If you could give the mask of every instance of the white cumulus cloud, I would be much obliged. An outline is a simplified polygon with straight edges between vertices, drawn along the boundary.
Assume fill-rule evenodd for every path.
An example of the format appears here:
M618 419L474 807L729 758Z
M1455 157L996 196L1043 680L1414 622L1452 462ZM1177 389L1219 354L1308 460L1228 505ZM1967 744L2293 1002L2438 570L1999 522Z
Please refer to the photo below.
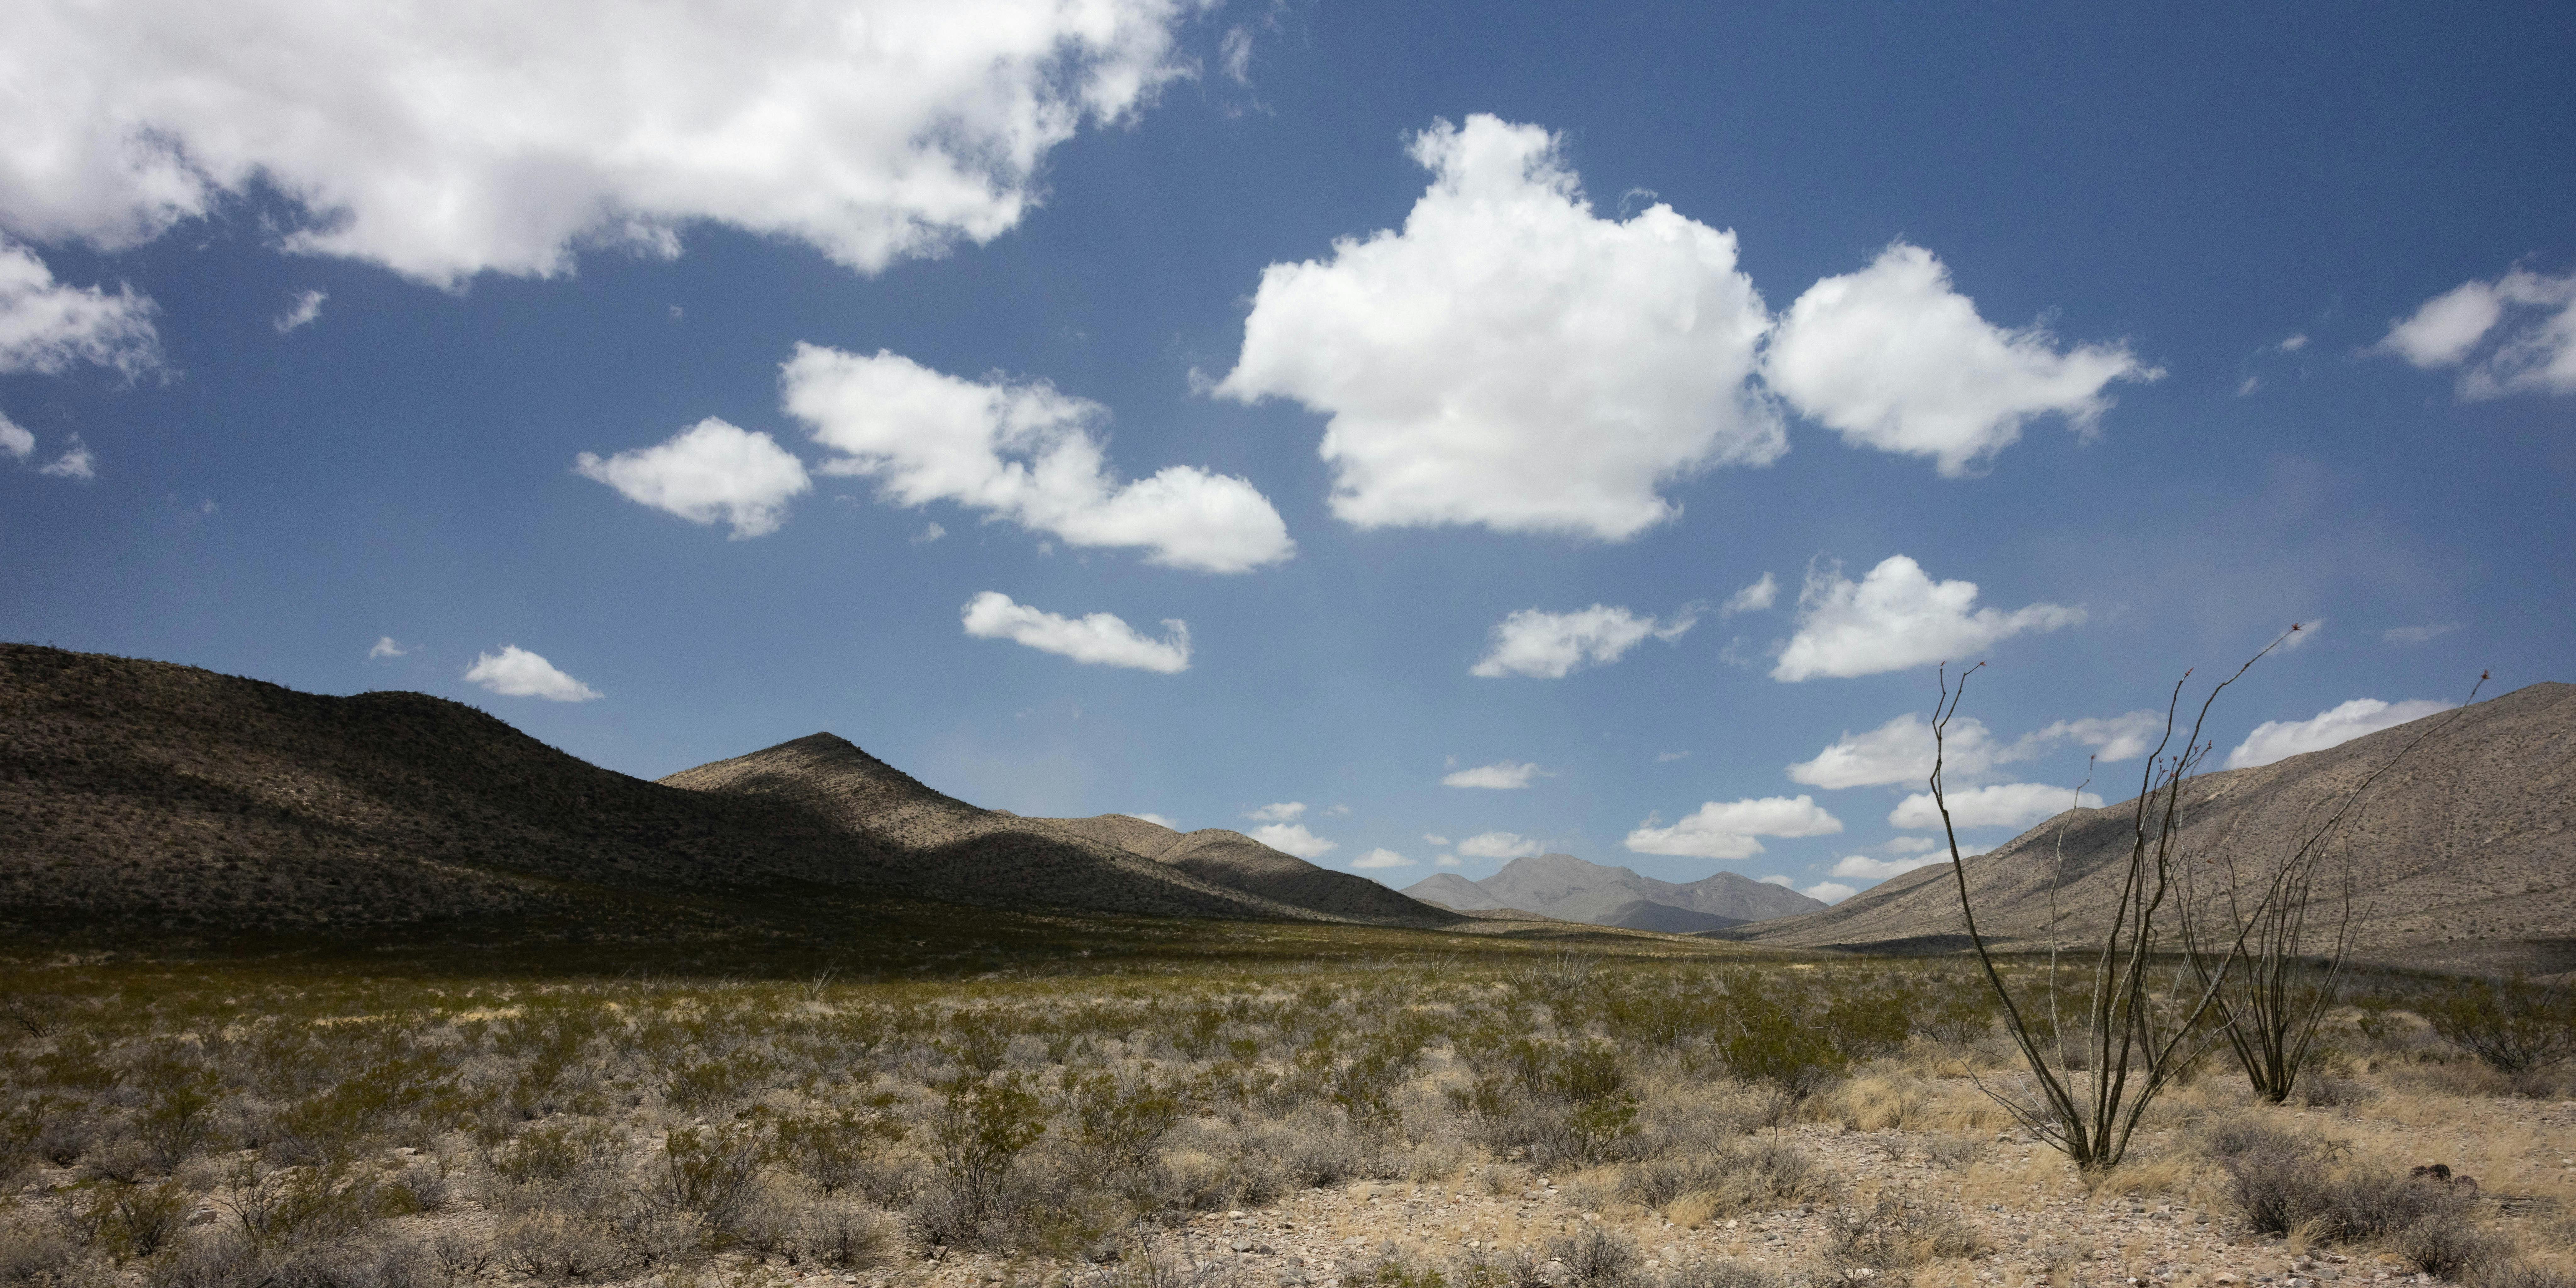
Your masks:
M288 312L274 319L272 324L277 333L282 336L318 320L327 297L326 293L317 289L308 289L298 295Z
M57 282L47 265L29 249L0 238L0 373L57 374L79 363L109 366L131 378L159 368L161 357L152 301L123 286L114 295L95 287L77 287ZM5 151L16 124L0 133L0 153ZM0 104L5 104L7 76L0 73ZM11 115L0 105L0 120ZM0 68L8 56L0 52Z
M1839 882L1827 881L1806 888L1800 892L1827 904L1836 904L1858 892L1854 887Z
M803 464L765 433L744 430L712 416L655 446L620 452L605 459L586 451L577 457L576 473L611 486L628 499L702 525L723 521L731 526L730 540L756 537L775 531L785 520L789 500L812 486Z
M1382 869L1414 866L1414 862L1396 852L1383 848L1372 848L1351 862L1352 868L1358 870Z
M1739 613L1770 610L1776 602L1779 588L1776 576L1766 571L1758 581L1741 588L1728 598L1721 608L1721 617L1730 617Z
M1881 880L1920 868L1949 862L1948 855L1924 855L1883 860L1863 855L1849 855L1838 860L1830 871L1830 876L1864 880Z
M1638 615L1623 607L1596 605L1578 612L1559 614L1533 608L1514 612L1493 628L1491 650L1469 670L1471 675L1490 679L1514 675L1558 679L1587 666L1612 664L1649 635L1669 643L1677 640L1697 622L1695 611L1687 607L1668 620Z
M1774 874L1759 878L1760 883L1772 884L1784 887L1793 887L1794 883L1791 877L1784 874Z
M2115 762L2143 755L2163 729L2164 714L2142 709L2117 716L2062 720L2007 743L1997 740L1983 723L1972 717L1954 718L1944 741L1945 773L1956 779L1971 779L2001 765L2031 759L2065 743L2094 749L2097 760ZM1787 776L1798 783L1832 789L1924 781L1932 771L1935 746L1929 722L1919 713L1907 713L1863 734L1844 733L1811 760L1787 766Z
M1279 802L1262 806L1247 813L1243 817L1256 822L1285 822L1297 820L1308 810L1304 802Z
M1811 569L1800 595L1796 630L1770 674L1776 681L1793 682L1821 676L1843 678L1868 675L1961 658L2025 631L2050 631L2083 623L2084 609L2040 602L2009 612L1992 607L1975 608L1978 586L1965 580L1934 582L1911 557L1896 554L1881 562L1856 583L1844 577L1839 568Z
M1435 861L1435 866L1444 867L1463 867L1463 861L1454 854L1444 854L1437 857Z
M1948 791L1948 804L1953 824L1958 827L2010 826L2022 828L2072 808L2098 809L2105 803L2100 795L2037 783L2006 783ZM1930 792L1907 795L1888 816L1889 824L1903 828L1940 828L1941 818Z
M1457 852L1465 857L1503 859L1534 856L1543 852L1543 846L1536 840L1505 831L1489 831L1472 836L1457 844Z
M1187 670L1191 651L1187 623L1177 619L1164 619L1165 635L1160 640L1142 635L1114 614L1099 611L1075 620L1020 604L1000 592L981 592L962 610L965 633L980 638L1001 638L1085 663L1133 668L1169 674Z
M32 432L10 420L5 414L0 414L0 454L22 462L28 459L36 450L36 440Z
M2260 724L2229 755L2225 767L2235 769L2269 764L2296 755L2325 749L2362 736L2453 708L2456 704L2440 700L2413 700L2394 703L2365 698L2345 702L2308 720L2292 722L2271 721Z
M369 650L368 655L369 660L379 660L397 658L409 655L412 649L399 644L392 636L381 636Z
M2105 763L2113 763L2143 755L2160 740L2167 722L2167 713L2143 709L2109 717L2091 717L2057 722L2023 737L2019 744L2037 749L2062 741L2093 749L2095 759Z
M540 655L512 644L503 646L499 653L479 653L474 663L464 672L464 678L497 695L517 697L532 697L561 702L595 701L603 695L563 672Z
M1338 848L1338 843L1318 837L1301 824L1289 823L1273 823L1255 828L1251 834L1259 842L1271 848L1304 859L1312 860Z
M53 461L39 468L38 473L48 476L64 478L79 482L91 482L96 478L95 457L76 432L68 437L68 448Z
M2460 396L2476 401L2519 393L2576 394L2576 273L2554 278L2517 267L2493 281L2473 280L2424 302L2412 315L2395 321L2376 349L2427 370L2464 365L2459 382Z
M1441 781L1443 786L1502 790L1517 790L1529 787L1535 778L1554 776L1536 764L1503 761L1492 764L1455 771L1446 775Z
M1159 826L1176 831L1184 830L1172 819L1153 812L1136 811L1128 813L1130 817L1153 823Z
M1238 362L1213 390L1242 402L1284 396L1330 418L1320 451L1335 473L1330 505L1337 518L1364 528L1455 524L1625 540L1677 513L1658 489L1696 469L1725 464L1765 465L1787 450L1778 415L1748 384L1768 311L1737 263L1736 238L1656 203L1623 221L1597 217L1550 131L1476 114L1459 127L1442 120L1411 140L1411 156L1434 176L1401 228L1335 242L1330 259L1268 265L1256 292Z
M1449 839L1437 834L1425 833L1422 840L1435 847L1448 847L1451 843Z
M1764 380L1802 413L1835 430L1854 445L1931 458L1943 476L1963 476L2018 439L2023 423L2039 415L2061 415L2080 432L2089 432L2112 401L2102 391L2115 380L2157 380L2163 373L2142 363L2125 345L2081 345L2061 353L2044 327L2008 331L1983 321L1971 299L1953 290L1947 269L1929 251L1899 242L1888 247L1868 269L1815 282L1784 314L1765 356Z
M1917 713L1906 713L1873 730L1855 735L1847 731L1812 759L1787 766L1787 776L1797 783L1829 789L1926 780L1932 768L1934 744L1930 723ZM1983 724L1971 716L1955 719L1947 733L1949 767L1965 776L1991 764L1994 741Z
M1658 826L1653 817L1626 835L1626 848L1641 853L1720 859L1741 859L1765 852L1757 836L1797 838L1838 833L1844 828L1841 822L1806 795L1793 798L1775 797L1708 803L1669 826Z
M824 447L843 454L818 466L823 474L872 477L887 502L914 507L947 500L1081 547L1144 548L1149 562L1199 571L1235 574L1288 559L1296 550L1276 509L1246 480L1175 464L1143 480L1120 483L1106 461L1102 405L1062 393L1043 381L967 380L931 370L889 351L864 356L802 343L782 369L785 406Z
M140 1L16 8L0 67L0 221L34 238L80 237L110 248L139 242L262 181L301 206L306 218L283 237L287 250L369 260L426 283L453 284L482 271L545 276L569 271L575 249L611 245L675 255L686 227L708 221L802 242L859 271L1007 232L1036 200L1041 160L1085 124L1126 118L1183 69L1173 43L1184 0L834 0L786 6L626 5L600 0L493 6L399 0L318 10L296 0L243 0L218 6Z

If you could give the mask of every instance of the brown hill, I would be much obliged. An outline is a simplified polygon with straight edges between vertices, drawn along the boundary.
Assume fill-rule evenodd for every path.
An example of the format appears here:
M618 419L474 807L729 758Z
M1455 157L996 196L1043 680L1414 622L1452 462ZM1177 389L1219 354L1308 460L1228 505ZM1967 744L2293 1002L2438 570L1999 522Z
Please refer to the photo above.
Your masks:
M581 762L467 705L409 692L329 697L171 664L0 643L0 926L53 930L131 926L185 931L295 933L446 924L480 927L533 918L578 931L611 915L674 928L702 915L705 894L734 899L800 889L1017 908L1250 918L1342 919L1216 885L1131 853L943 797L838 738L821 735L677 776L697 791L651 783Z
M787 803L898 856L891 864L905 893L948 901L1026 909L1069 908L1161 915L1342 920L1332 913L1229 887L1047 821L987 810L939 793L835 735L822 732L740 757L714 762L659 779L664 786L720 797Z
M2477 705L2264 766L2202 775L2186 788L2183 843L2195 859L2230 854L2249 864L2274 864L2361 782L2389 763L2433 721L2450 721L2374 784L2344 829L2336 852L2356 876L2359 952L2368 959L2446 969L2522 967L2556 971L2576 967L2576 685L2543 682ZM2052 889L2075 941L2103 924L2131 846L2134 801L2067 812L1965 865L1981 928L2005 947L2045 946ZM1729 931L1727 937L1786 946L1964 948L1956 888L1946 864L1899 876L1825 911Z
M1379 924L1444 927L1462 920L1449 910L1430 906L1367 878L1326 869L1228 829L1202 829L1185 833L1126 815L1110 814L1090 818L1036 820L1157 860L1210 883L1300 907Z

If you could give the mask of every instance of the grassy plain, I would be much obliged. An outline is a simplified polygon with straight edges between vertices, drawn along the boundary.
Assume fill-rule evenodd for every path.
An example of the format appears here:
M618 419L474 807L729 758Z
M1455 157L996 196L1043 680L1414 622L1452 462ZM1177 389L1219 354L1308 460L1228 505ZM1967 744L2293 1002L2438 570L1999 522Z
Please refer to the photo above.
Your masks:
M659 943L564 933L481 942L416 940L361 949L237 943L142 955L106 942L22 948L0 964L0 1283L175 1288L462 1288L469 1284L1135 1284L1275 1283L1403 1288L1734 1288L1872 1280L1940 1285L2325 1283L2440 1275L2495 1288L2539 1288L2576 1275L2576 1114L2565 1066L2499 1073L2426 1027L2447 987L2431 979L2364 980L2292 1104L2256 1105L2221 1051L2158 1105L2126 1166L2080 1178L1995 1104L2019 1067L1977 979L1955 958L1857 959L1569 928L1476 936L1312 925L1019 917L917 905L843 938L807 925ZM2404 1175L2434 1161L2478 1178L2478 1190Z

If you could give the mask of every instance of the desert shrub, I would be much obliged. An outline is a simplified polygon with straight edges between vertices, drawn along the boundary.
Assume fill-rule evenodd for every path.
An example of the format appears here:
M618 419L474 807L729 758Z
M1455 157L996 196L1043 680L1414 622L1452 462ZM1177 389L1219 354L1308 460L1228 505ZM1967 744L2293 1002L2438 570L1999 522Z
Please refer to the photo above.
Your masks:
M76 1198L68 1210L69 1219L85 1243L119 1261L148 1258L173 1244L194 1204L193 1196L176 1182L167 1181L154 1185L108 1183L91 1189L84 1198Z
M890 1112L899 1099L891 1092L877 1094L858 1104L835 1106L809 1114L781 1116L775 1123L774 1136L777 1153L828 1194L865 1183L871 1170L872 1160L880 1147L903 1138L906 1129Z
M264 1173L254 1164L240 1168L229 1179L233 1192L222 1202L231 1212L236 1230L253 1248L263 1250L342 1238L360 1228L373 1216L377 1201L372 1177L344 1165L292 1167Z
M1830 1002L1818 1019L1825 1040L1841 1053L1846 1061L1874 1059L1900 1050L1914 1028L1910 1012L1915 1000L1911 990L1884 990L1838 996Z
M124 1185L134 1185L154 1170L150 1151L123 1120L111 1119L101 1125L79 1162L78 1172L83 1180L105 1180Z
M166 1051L145 1063L135 1079L149 1098L135 1120L137 1134L155 1169L165 1174L176 1171L181 1164L201 1150L209 1141L219 1089L212 1071Z
M1828 1214L1825 1255L1834 1266L1846 1269L1873 1269L1885 1275L1910 1269L1933 1260L1971 1256L1981 1248L1976 1232L1951 1207L1890 1194L1880 1196L1870 1207L1839 1207Z
M1910 1005L1911 1032L1936 1041L1959 1046L1971 1045L1991 1032L2002 1012L1989 985L1984 980L1950 975L1933 980L1927 988L1915 994Z
M1469 1084L1444 1089L1447 1105L1464 1120L1472 1137L1496 1152L1522 1151L1538 1167L1562 1162L1599 1163L1618 1155L1638 1131L1639 1100L1629 1091L1629 1075L1617 1046L1594 1041L1553 1047L1523 1038L1469 1045L1464 1053L1479 1070Z
M0 1284L13 1285L33 1283L55 1276L71 1263L77 1252L55 1223L36 1219L32 1213L0 1213Z
M2394 1233L2393 1244L2399 1255L2419 1271L2446 1281L2462 1283L2484 1282L2489 1274L2503 1269L2513 1261L2513 1245L2504 1237L2478 1228L2467 1220L2464 1212L2454 1210L2419 1218Z
M1354 1133L1327 1112L1308 1107L1255 1131L1255 1143L1260 1155L1274 1161L1285 1180L1301 1188L1327 1187L1371 1174L1378 1156L1371 1142Z
M1835 1042L1832 1034L1781 1002L1757 990L1744 989L1730 1012L1731 1029L1718 1043L1721 1055L1737 1077L1773 1083L1797 1099L1805 1099L1841 1077L1850 1065L1851 1055Z
M0 1187L10 1186L38 1160L37 1137L42 1124L42 1116L30 1103L21 1102L0 1108Z
M665 1074L660 1088L666 1102L682 1113L697 1114L737 1105L763 1088L777 1071L775 1063L757 1052L738 1050L732 1053L699 1060L679 1062Z
M2520 1074L2576 1056L2576 996L2563 984L2543 987L2518 974L2503 981L2469 981L2448 995L2425 1003L2422 1010L2434 1033L2502 1073Z
M1625 1168L1618 1181L1618 1197L1658 1210L1675 1209L1684 1199L1697 1199L1698 1219L1756 1208L1822 1200L1831 1194L1830 1180L1804 1151L1782 1141L1764 1141L1707 1153L1654 1159Z
M437 1288L440 1281L436 1262L421 1246L406 1240L384 1237L344 1239L282 1248L264 1247L230 1232L186 1243L173 1255L148 1266L146 1280L151 1288Z
M2444 1184L2402 1177L2386 1171L2336 1169L2327 1148L2309 1139L2252 1124L2231 1124L2210 1133L2206 1143L2228 1172L2230 1196L2252 1231L2282 1235L2303 1228L2313 1237L2336 1242L2388 1238L2421 1226L2459 1225L2465 1218L2467 1203Z
M429 1266L440 1282L451 1287L475 1281L494 1263L497 1252L489 1234L477 1230L451 1227L439 1231L427 1241L424 1250Z
M1776 1275L1735 1260L1718 1260L1665 1269L1658 1281L1658 1288L1776 1288L1782 1282Z
M1022 1088L1014 1074L995 1074L984 1077L960 1076L941 1088L945 1099L933 1119L932 1129L943 1186L916 1201L913 1216L927 1240L936 1243L981 1241L994 1233L986 1227L1004 1215L1009 1182L1023 1152L1047 1131L1046 1106L1037 1096Z
M1563 1265L1565 1275L1576 1288L1614 1288L1632 1281L1639 1267L1641 1257L1633 1241L1617 1233L1594 1225L1570 1234L1549 1239L1545 1246L1547 1258Z
M491 1149L486 1160L495 1178L514 1186L560 1190L586 1173L613 1167L626 1146L623 1135L610 1125L592 1120L558 1119L534 1124Z
M2518 1260L2509 1260L2486 1265L2476 1270L2469 1281L2477 1288L2576 1288L2576 1279L2549 1269Z
M405 1214L437 1211L447 1206L452 1198L451 1168L445 1158L433 1156L415 1159L396 1172L383 1188L386 1204Z
M634 1266L635 1258L629 1244L604 1222L558 1210L548 1209L518 1215L503 1222L495 1241L495 1260L512 1271L534 1279L551 1282L613 1278Z
M1145 1080L1122 1081L1104 1069L1086 1074L1067 1072L1062 1079L1064 1105L1073 1140L1094 1164L1117 1176L1141 1173L1154 1162L1160 1144L1182 1117L1182 1101L1167 1089Z
M706 1244L719 1250L735 1242L758 1194L756 1182L770 1154L770 1141L755 1123L737 1123L714 1127L684 1127L669 1132L659 1152L646 1164L643 1192L647 1205L660 1212L683 1214L700 1224Z
M33 1119L34 1128L29 1139L35 1156L58 1167L70 1167L89 1149L97 1132L87 1106L57 1096L43 1095L28 1102L27 1109Z

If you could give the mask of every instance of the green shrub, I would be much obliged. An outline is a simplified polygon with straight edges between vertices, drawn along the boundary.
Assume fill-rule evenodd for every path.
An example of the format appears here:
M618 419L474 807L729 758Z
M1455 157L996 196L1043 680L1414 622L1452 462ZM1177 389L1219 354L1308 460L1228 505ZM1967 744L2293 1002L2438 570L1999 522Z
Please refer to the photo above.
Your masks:
M933 1215L940 1234L972 1238L984 1223L1001 1214L1007 1185L1022 1153L1047 1131L1046 1107L1038 1097L1023 1089L1015 1077L997 1074L985 1078L961 1077L943 1086L944 1101L933 1122L933 1133L950 1203Z
M2435 1034L2507 1074L2525 1073L2576 1055L2576 997L2564 984L2543 987L2518 974L2503 981L2472 981L2426 1004L2423 1012Z
M175 1182L165 1181L157 1185L107 1184L92 1189L85 1199L75 1201L71 1209L72 1221L87 1243L118 1261L149 1258L173 1244L194 1204L194 1197Z
M1755 991L1738 999L1729 1016L1732 1029L1720 1042L1720 1053L1738 1077L1772 1083L1801 1100L1842 1078L1852 1061L1849 1053L1835 1043L1833 1034L1767 995Z
M715 1127L686 1127L672 1130L646 1168L643 1191L648 1204L660 1211L684 1214L702 1224L706 1246L720 1250L735 1242L755 1195L755 1182L771 1153L771 1141L756 1123L738 1123Z

